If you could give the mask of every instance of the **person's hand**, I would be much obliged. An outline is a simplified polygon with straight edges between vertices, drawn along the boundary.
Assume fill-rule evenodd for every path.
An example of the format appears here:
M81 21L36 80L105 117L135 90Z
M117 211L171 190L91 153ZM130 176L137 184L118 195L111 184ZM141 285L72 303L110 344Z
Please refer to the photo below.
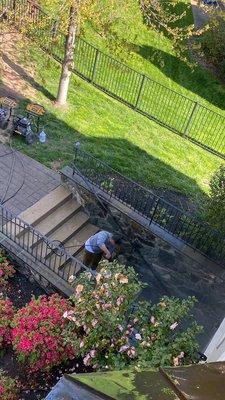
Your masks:
M109 251L105 253L105 258L109 260L111 257L111 253Z

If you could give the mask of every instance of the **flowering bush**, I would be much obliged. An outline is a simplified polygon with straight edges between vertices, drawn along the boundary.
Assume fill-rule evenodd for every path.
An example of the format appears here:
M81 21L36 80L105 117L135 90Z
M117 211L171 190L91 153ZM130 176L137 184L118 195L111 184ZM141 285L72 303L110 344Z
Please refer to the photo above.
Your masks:
M3 400L15 400L19 397L17 397L18 393L18 385L16 381L6 375L2 369L0 369L0 399Z
M83 357L84 364L96 368L123 368L131 364L142 366L176 365L185 364L191 360L195 361L195 352L198 347L195 337L201 328L194 323L187 329L182 328L182 321L187 317L195 302L193 298L182 300L164 297L157 305L152 305L146 302L137 302L137 296L143 286L139 281L133 269L119 265L115 261L108 266L103 262L103 267L97 275L93 276L85 271L76 282L75 293L73 299L74 305L64 313L64 317L69 323L65 326L63 334L65 343L70 345L76 350L76 354Z
M136 346L140 366L149 366L172 365L176 366L184 364L189 364L196 361L198 345L195 339L197 334L201 332L202 328L193 320L190 311L196 302L196 298L190 297L184 301L173 297L163 297L159 303L155 305L151 305L147 303L140 303L135 317L138 319L139 331L140 332ZM189 321L189 327L187 324Z
M13 320L12 339L13 347L17 354L20 361L28 363L29 366L32 371L36 371L40 369L44 370L48 370L52 367L59 364L64 361L73 358L74 354L70 345L65 345L61 336L62 330L64 329L67 322L62 316L65 311L68 310L69 305L68 301L55 294L48 298L45 296L41 296L37 299L33 299L24 307L18 311Z
M10 263L4 255L4 254L1 250L0 253L0 286L4 286L6 285L9 278L13 276L16 271L15 270L11 265Z
M73 298L74 306L64 314L64 317L69 323L63 332L65 343L69 344L75 348L77 355L82 356L86 366L94 366L95 368L105 366L127 366L129 358L133 358L133 353L124 352L123 349L129 341L131 330L128 323L128 316L131 310L135 298L143 286L138 280L137 276L133 269L118 265L116 262L110 263L110 268L104 266L94 278L89 272L84 272L76 283L75 293Z
M14 312L13 306L11 302L12 301L0 299L0 349L4 348L6 346L11 343L11 323L13 318Z

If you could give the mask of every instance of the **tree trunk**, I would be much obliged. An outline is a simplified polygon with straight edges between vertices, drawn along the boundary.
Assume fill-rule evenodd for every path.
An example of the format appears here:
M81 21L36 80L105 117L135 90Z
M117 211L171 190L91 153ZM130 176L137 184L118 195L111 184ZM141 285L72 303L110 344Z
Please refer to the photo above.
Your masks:
M65 105L67 101L68 90L69 86L70 79L74 63L74 52L75 38L78 26L78 20L77 15L78 17L79 6L80 0L74 0L74 5L70 9L70 14L68 32L66 40L65 47L64 59L62 65L62 69L61 74L58 91L56 102L56 104L61 105Z

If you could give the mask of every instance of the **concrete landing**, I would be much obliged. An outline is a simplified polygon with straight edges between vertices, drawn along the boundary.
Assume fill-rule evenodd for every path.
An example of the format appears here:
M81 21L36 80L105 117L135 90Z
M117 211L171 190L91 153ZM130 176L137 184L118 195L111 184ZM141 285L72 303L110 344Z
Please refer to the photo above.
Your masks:
M10 199L5 202L5 206L15 214L18 215L25 210L30 207L58 186L60 185L60 178L59 174L49 169L40 163L29 157L17 151L13 153L10 147L2 144L0 144L0 201Z

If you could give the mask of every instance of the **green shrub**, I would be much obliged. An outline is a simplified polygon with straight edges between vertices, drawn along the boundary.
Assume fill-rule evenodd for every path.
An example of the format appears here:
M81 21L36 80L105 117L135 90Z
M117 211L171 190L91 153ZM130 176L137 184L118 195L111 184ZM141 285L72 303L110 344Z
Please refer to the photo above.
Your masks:
M210 184L210 198L207 204L205 213L207 221L213 226L219 230L225 236L225 166L221 165L219 169L215 172L211 179Z
M0 399L3 400L17 400L18 398L18 393L19 391L18 386L18 382L15 380L11 378L1 369L0 370Z
M221 18L220 19L212 21L210 25L210 29L205 33L202 41L202 48L204 53L209 61L213 63L218 68L223 75L225 72L225 56L224 58L225 52L225 20Z
M202 330L197 324L189 321L190 311L196 301L193 297L185 300L165 297L156 305L152 305L148 302L140 302L137 298L143 286L133 268L120 265L115 261L109 264L103 262L101 270L94 276L87 272L82 273L76 282L74 295L72 299L73 306L65 312L64 316L68 321L62 334L66 344L74 348L75 355L82 357L85 365L98 369L115 369L124 368L130 365L141 366L179 365L188 364L195 361L197 346L196 335Z

